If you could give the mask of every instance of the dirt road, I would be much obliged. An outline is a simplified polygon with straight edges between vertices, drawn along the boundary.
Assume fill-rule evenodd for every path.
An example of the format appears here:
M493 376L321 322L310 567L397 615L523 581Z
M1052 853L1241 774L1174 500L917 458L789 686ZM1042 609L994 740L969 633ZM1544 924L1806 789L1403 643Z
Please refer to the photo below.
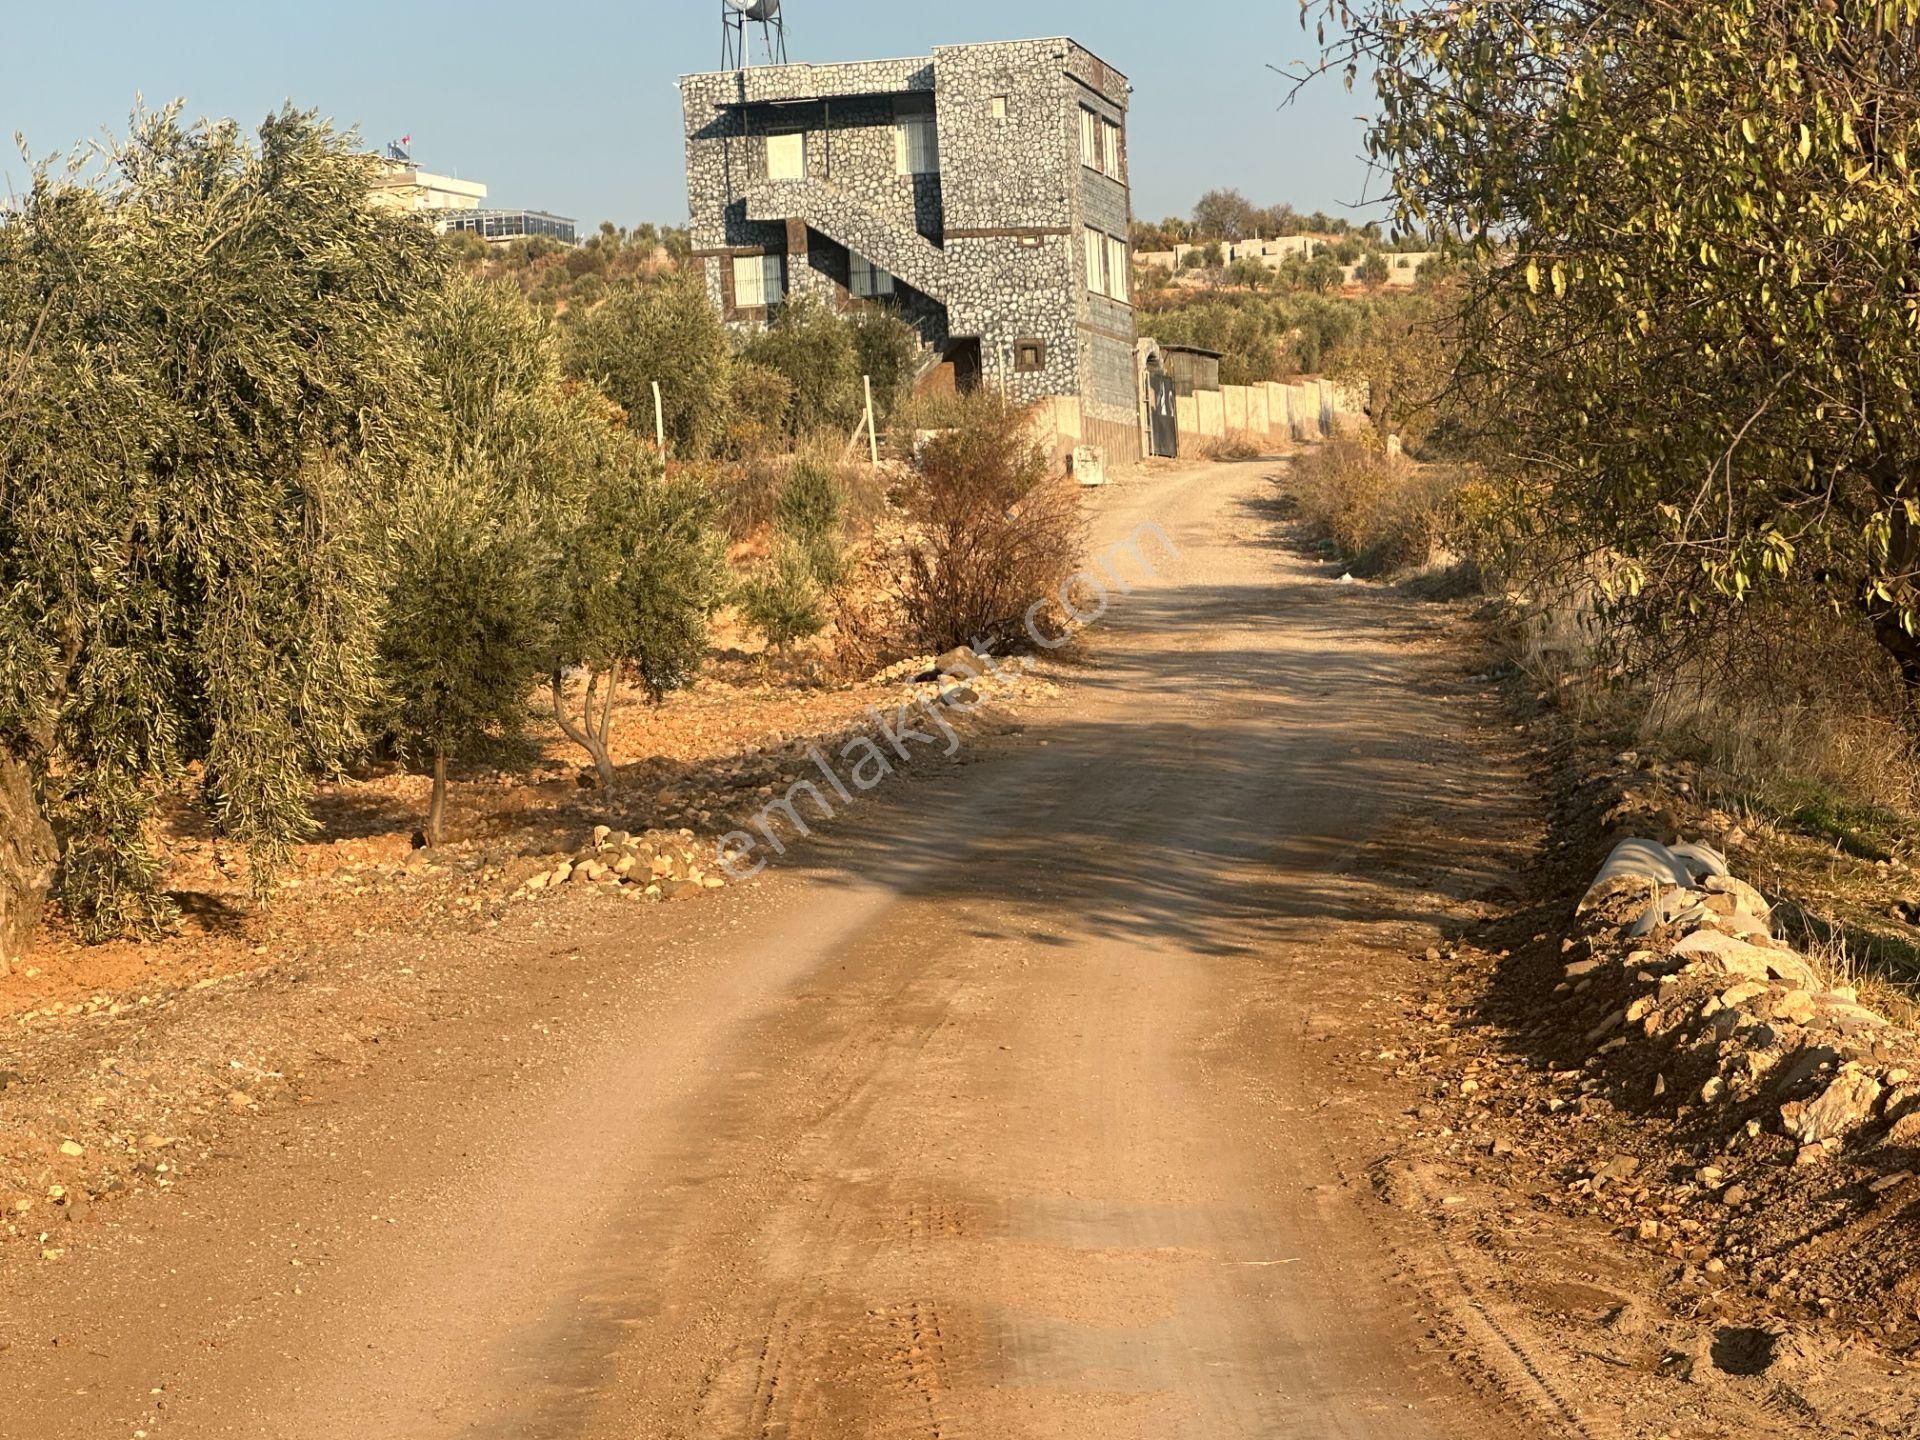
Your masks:
M431 1012L363 1074L309 1082L308 1104L265 1117L221 1164L138 1206L64 1260L11 1277L0 1302L23 1338L0 1354L0 1434L10 1437L830 1437L1494 1437L1545 1432L1462 1383L1432 1344L1360 1177L1388 1121L1331 1079L1326 1043L1364 1021L1389 958L1417 946L1503 862L1456 837L1498 827L1463 701L1425 644L1417 606L1345 585L1277 542L1271 465L1202 467L1120 484L1098 498L1103 542L1155 520L1178 546L1088 631L1089 664L1057 712L922 779L896 778L748 888L695 904L643 909L567 895L565 917L498 931L510 958L438 990Z

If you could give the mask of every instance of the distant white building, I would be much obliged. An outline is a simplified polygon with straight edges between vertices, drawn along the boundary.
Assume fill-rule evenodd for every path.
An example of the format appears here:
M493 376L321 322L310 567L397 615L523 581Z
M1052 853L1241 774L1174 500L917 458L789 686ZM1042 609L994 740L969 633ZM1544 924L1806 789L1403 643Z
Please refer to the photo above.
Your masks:
M448 211L471 211L480 209L488 194L486 184L425 172L408 160L389 157L379 157L380 168L373 181L370 198L375 205L399 210L433 212Z

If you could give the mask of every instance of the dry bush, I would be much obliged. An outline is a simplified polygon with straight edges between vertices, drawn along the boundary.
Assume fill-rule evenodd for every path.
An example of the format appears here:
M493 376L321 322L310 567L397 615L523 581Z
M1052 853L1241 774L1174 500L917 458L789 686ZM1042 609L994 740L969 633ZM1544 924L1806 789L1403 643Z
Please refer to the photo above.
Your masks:
M804 464L826 472L837 481L846 499L845 519L850 538L856 542L869 532L886 507L886 485L861 455L849 460L843 436L821 432L803 439L789 455L758 455L735 462L711 464L704 468L722 505L722 523L731 541L738 543L760 534L774 524L779 497L794 466Z
M1603 620L1597 584L1582 580L1508 600L1513 610L1504 643L1508 656L1555 704L1578 723L1631 744L1650 744L1701 761L1732 787L1768 797L1773 808L1789 810L1832 803L1910 812L1920 797L1920 757L1916 757L1913 704L1894 665L1861 629L1810 596L1784 594L1655 640L1610 626Z
M955 427L936 434L922 447L918 474L903 496L914 533L901 550L900 588L905 619L913 639L932 650L1017 637L1029 607L1056 595L1075 569L1085 545L1078 487L1068 477L1052 475L1047 453L1034 443L1029 412L984 390L965 399Z
M1691 638L1683 654L1653 668L1642 683L1647 697L1641 732L1680 752L1699 755L1717 769L1797 804L1811 786L1859 804L1910 812L1920 794L1920 761L1916 761L1910 697L1893 663L1861 628L1813 600L1788 596L1737 615L1732 622Z
M899 401L893 409L890 422L893 432L907 442L899 444L900 451L907 452L914 448L910 441L916 433L952 429L962 423L967 415L968 396L952 390L929 389L912 391Z
M1234 430L1223 437L1203 441L1199 447L1199 457L1217 463L1229 463L1256 460L1268 453L1267 447L1258 442L1249 432Z
M1463 473L1451 467L1418 464L1402 456L1389 455L1372 433L1336 436L1299 460L1300 502L1306 518L1332 540L1356 574L1390 574L1430 565L1443 556L1455 519L1455 498L1463 486Z
M722 524L730 540L737 543L758 534L771 524L786 468L784 460L776 457L758 456L747 460L709 465L704 468L713 489L720 499Z

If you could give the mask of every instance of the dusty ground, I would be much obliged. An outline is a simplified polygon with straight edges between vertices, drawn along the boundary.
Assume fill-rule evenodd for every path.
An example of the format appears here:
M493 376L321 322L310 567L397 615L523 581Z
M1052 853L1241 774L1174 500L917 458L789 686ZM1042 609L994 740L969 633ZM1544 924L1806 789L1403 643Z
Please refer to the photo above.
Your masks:
M1552 1173L1516 1164L1455 1107L1465 1067L1512 1064L1473 939L1526 904L1543 829L1532 756L1462 656L1459 613L1335 578L1287 544L1279 464L1188 468L1124 482L1098 497L1105 539L1152 518L1178 542L1088 633L1088 659L1057 694L980 717L950 760L925 752L756 881L681 905L640 906L577 889L448 927L329 937L207 984L16 1020L1 1053L0 1129L32 1116L35 1149L13 1159L35 1191L0 1251L0 1436L167 1436L1443 1436L1907 1433L1901 1387L1868 1351L1759 1341L1736 1293L1706 1316L1672 1316L1665 1257L1624 1244L1604 1220L1541 1202Z

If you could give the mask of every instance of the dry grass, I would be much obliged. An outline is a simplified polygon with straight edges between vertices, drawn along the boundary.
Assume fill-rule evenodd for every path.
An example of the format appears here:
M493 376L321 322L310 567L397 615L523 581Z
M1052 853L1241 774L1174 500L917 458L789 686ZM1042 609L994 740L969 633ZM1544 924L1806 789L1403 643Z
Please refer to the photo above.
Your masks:
M1355 573L1373 576L1399 574L1455 561L1446 544L1454 521L1454 499L1463 484L1462 472L1450 467L1419 464L1402 456L1390 455L1371 433L1336 436L1304 457L1299 464L1302 512L1338 549Z
M1217 463L1233 463L1260 459L1268 453L1268 448L1247 431L1229 431L1224 437L1202 440L1198 448L1199 457Z
M1532 683L1537 693L1585 730L1601 732L1624 744L1656 747L1701 763L1720 779L1729 800L1745 798L1778 815L1799 816L1837 834L1836 824L1820 820L1827 811L1874 809L1907 816L1920 809L1920 766L1908 697L1890 662L1860 627L1818 605L1775 604L1656 651L1608 629L1599 615L1596 587L1582 582L1522 601L1513 596L1504 642L1507 657Z
M856 540L868 533L886 506L886 486L861 454L851 459L846 456L845 437L825 432L804 438L791 454L758 457L736 462L712 463L709 467L713 487L722 499L722 522L731 541L738 543L751 539L771 525L779 492L795 463L810 461L834 475L847 499L847 523Z
M1845 931L1835 929L1827 939L1806 938L1797 946L1799 952L1808 960L1821 984L1828 990L1853 990L1860 1004L1876 1012L1897 1025L1910 1030L1920 1030L1920 993L1912 982L1893 978L1869 959L1855 952Z

